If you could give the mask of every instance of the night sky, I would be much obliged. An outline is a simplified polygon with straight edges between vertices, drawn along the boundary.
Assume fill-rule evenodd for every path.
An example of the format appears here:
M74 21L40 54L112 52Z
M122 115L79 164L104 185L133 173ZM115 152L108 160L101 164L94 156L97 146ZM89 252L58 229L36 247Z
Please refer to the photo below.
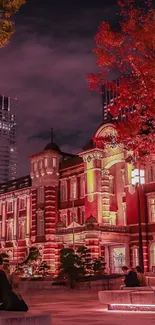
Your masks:
M116 4L116 0L95 0L69 0L29 0L27 3L14 18L16 22L16 32L6 47L0 50L1 73L0 74L0 92L5 95L18 98L16 109L13 109L17 116L18 128L19 176L25 175L30 172L30 168L28 156L34 153L42 151L44 147L50 140L50 128L54 127L55 140L60 146L63 151L76 153L80 151L82 146L91 138L97 126L102 122L101 99L98 93L89 91L86 79L87 74L96 70L96 58L92 51L95 46L94 37L98 27L102 20L107 20L111 22L115 22L118 10Z

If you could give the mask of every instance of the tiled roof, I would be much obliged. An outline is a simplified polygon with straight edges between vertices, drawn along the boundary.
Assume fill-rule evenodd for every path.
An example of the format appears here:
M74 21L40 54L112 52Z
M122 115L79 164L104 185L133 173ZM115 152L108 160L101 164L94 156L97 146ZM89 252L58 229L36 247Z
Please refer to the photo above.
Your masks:
M83 159L81 157L77 156L74 157L66 160L64 160L60 163L59 170L65 169L71 167L82 164L83 163Z
M1 194L17 190L23 189L31 186L31 180L30 175L29 175L13 180L0 184L0 194Z

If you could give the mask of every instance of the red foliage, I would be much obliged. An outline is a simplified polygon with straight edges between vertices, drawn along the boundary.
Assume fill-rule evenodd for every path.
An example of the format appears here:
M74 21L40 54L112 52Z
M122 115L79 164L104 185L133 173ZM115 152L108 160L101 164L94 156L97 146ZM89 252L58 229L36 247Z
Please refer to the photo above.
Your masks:
M115 69L121 74L120 82L117 88L117 92L120 96L116 96L113 105L109 105L109 110L112 115L119 116L122 109L128 117L126 123L119 123L118 127L119 135L117 139L118 142L123 142L125 147L129 150L133 150L137 159L149 160L154 160L155 146L155 57L155 11L152 6L152 2L148 0L141 1L142 7L136 7L136 0L119 0L118 4L120 8L120 23L118 29L114 29L106 22L102 22L95 38L96 42L96 47L93 51L97 56L97 64L100 69L99 74L91 74L87 77L90 89L100 91L101 85L105 85L114 92L116 89L116 81L107 81L108 74ZM132 112L126 112L126 108L133 108Z

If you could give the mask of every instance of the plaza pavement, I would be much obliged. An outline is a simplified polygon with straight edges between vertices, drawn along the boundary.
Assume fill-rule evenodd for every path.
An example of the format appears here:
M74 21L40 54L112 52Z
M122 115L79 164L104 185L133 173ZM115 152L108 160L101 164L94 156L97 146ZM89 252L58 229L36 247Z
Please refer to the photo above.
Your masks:
M36 291L29 290L29 292L25 293L24 297L30 308L30 313L51 313L52 317L52 325L118 325L130 325L134 324L139 325L150 325L154 324L155 313L135 312L125 312L105 311L100 304L98 299L97 292L93 291L94 290L87 291L51 289L52 290L34 290Z

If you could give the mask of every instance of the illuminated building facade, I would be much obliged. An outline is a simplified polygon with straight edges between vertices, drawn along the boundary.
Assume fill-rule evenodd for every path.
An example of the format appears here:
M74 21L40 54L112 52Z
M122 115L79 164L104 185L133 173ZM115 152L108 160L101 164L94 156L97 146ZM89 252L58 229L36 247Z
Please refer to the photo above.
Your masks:
M139 189L140 204L138 205L137 192L133 181L138 177L131 164L125 162L126 153L120 145L112 147L107 146L103 149L96 148L92 139L78 156L63 153L53 141L47 145L43 151L30 157L31 167L30 176L25 177L0 185L0 238L1 252L8 253L12 261L21 261L27 256L30 245L39 248L43 258L50 264L52 273L57 273L59 262L59 251L64 247L70 247L84 245L91 249L93 257L102 256L107 264L107 269L112 272L119 272L123 264L134 266L139 264L139 245L138 206L140 209L142 232L143 253L145 270L152 270L155 266L155 168L140 171L141 182ZM103 136L116 133L117 129L112 123L103 123L96 131L95 136Z
M15 115L11 113L11 109L12 103L10 97L0 96L0 183L15 179L17 176L17 153L16 132L16 122Z

